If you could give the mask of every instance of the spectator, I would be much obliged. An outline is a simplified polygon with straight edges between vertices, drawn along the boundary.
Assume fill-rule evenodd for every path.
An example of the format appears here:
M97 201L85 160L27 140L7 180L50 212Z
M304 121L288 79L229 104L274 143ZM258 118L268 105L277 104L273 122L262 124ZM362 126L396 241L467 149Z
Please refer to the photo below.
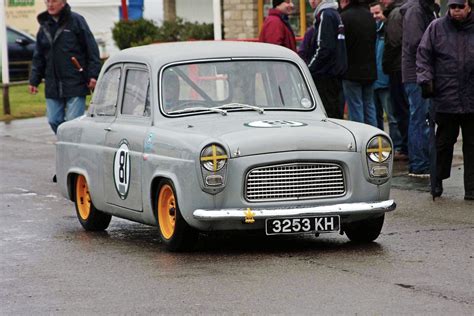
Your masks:
M259 41L283 46L288 48L296 52L296 41L294 33L288 21L288 17L292 12L294 6L291 0L272 0L273 8L269 10L268 16L266 18L259 37Z
M341 16L344 26L347 51L348 65L348 69L343 78L343 88L345 97L348 104L349 112L349 117L351 120L377 126L373 93L373 83L377 77L375 52L376 36L376 25L369 10L365 4L359 4L358 0L340 0Z
M340 16L337 10L339 6L335 0L309 0L310 5L314 10L314 26L308 29L298 52L307 63L314 81L327 113L328 117L342 119L343 117L343 100L341 100L342 84L342 75L347 71L347 61L344 31L344 27Z
M401 66L402 46L403 24L403 19L400 10L404 0L381 0L385 8L383 13L386 18L385 25L385 43L382 61L383 72L389 76L389 87L393 113L396 121L398 132L396 137L392 137L395 152L394 157L395 160L408 160L408 139L409 109L408 102L402 81Z
M463 139L464 177L465 200L474 200L474 16L472 12L472 4L465 0L448 0L449 11L446 16L431 23L425 33L418 48L416 63L417 82L421 85L423 96L432 98L435 112L435 120L438 126L436 134L437 167L435 197L441 196L443 191L442 180L449 178L453 155L453 149L461 127Z
M99 49L91 32L84 18L76 13L72 12L66 0L45 0L48 10L38 15L39 28L32 64L29 89L30 93L34 94L38 92L38 86L44 77L48 122L56 135L58 126L65 121L71 120L84 114L85 108L85 99L90 90L94 88L100 71ZM70 58L75 57L84 68L83 73L76 69Z
M383 13L383 5L377 1L369 5L371 13L372 13L377 25L376 57L377 65L377 79L374 83L373 87L374 91L374 101L376 109L377 127L382 130L384 130L384 111L387 115L389 126L389 133L394 144L400 142L400 135L398 129L397 122L393 113L392 105L390 96L389 85L389 77L382 71L382 60L384 49L385 34L384 30L386 18Z
M416 69L416 55L418 46L424 33L428 26L434 19L438 17L439 7L433 0L411 0L401 7L400 11L403 16L402 64L402 78L409 104L408 150L409 156L409 175L417 177L429 177L429 127L426 120L430 105L430 100L422 98L421 89L417 84Z

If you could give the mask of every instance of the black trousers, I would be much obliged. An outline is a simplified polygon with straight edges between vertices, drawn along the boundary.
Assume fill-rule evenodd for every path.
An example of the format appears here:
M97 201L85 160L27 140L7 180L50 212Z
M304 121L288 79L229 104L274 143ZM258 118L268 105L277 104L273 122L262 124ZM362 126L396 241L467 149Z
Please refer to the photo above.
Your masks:
M394 115L398 126L401 138L402 144L401 152L407 155L408 151L408 137L409 115L409 105L408 101L402 81L401 71L397 71L389 74L389 87Z
M453 150L461 128L462 133L463 143L462 147L464 164L464 184L465 192L469 194L474 194L474 113L464 114L438 113L437 111L435 120L438 126L436 132L437 164L437 175L438 179L445 179L450 177L451 166L453 157Z
M325 109L329 118L343 119L343 110L344 112L343 105L344 104L341 99L342 85L342 81L338 78L332 77L327 78L313 78L319 94L322 100Z

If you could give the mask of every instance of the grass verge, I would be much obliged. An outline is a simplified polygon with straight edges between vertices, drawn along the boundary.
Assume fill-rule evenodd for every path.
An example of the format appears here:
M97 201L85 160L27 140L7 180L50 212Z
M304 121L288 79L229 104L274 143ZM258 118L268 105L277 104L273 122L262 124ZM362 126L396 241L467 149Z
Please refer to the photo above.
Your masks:
M44 93L44 84L40 84L38 94L34 95L29 93L27 84L23 85L13 86L9 86L10 111L11 115L4 115L3 97L3 91L0 91L2 95L0 99L0 121L10 121L16 119L20 119L44 116L46 112L46 103ZM90 101L90 96L88 96L85 103L88 105Z

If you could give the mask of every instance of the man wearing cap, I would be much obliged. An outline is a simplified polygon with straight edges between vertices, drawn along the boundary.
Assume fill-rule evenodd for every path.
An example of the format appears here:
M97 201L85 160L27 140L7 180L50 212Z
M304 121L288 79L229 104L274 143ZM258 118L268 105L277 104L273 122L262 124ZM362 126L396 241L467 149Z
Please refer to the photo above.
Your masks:
M259 37L259 41L261 42L274 44L286 47L296 52L296 41L294 33L289 23L288 18L292 11L294 6L291 0L273 0L272 4L273 8L269 10L268 15L266 18Z
M448 0L449 11L447 15L431 23L424 34L417 51L416 63L417 71L417 82L421 87L423 97L432 99L435 112L435 120L438 126L436 133L437 170L434 197L440 197L443 191L442 180L450 177L450 173L454 147L461 127L463 139L464 179L465 200L474 200L474 15L472 11L472 3L467 0Z

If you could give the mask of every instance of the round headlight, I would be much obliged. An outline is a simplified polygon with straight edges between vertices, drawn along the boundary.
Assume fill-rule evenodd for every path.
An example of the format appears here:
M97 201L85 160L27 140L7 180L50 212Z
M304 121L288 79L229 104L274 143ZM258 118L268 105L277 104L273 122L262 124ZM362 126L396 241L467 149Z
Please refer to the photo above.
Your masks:
M390 157L392 150L391 143L389 139L384 136L376 136L369 141L367 148L367 155L371 161L381 163L386 161Z
M219 145L212 144L206 147L202 150L200 160L202 165L206 170L215 172L221 170L225 165L227 161L228 157L225 150Z

